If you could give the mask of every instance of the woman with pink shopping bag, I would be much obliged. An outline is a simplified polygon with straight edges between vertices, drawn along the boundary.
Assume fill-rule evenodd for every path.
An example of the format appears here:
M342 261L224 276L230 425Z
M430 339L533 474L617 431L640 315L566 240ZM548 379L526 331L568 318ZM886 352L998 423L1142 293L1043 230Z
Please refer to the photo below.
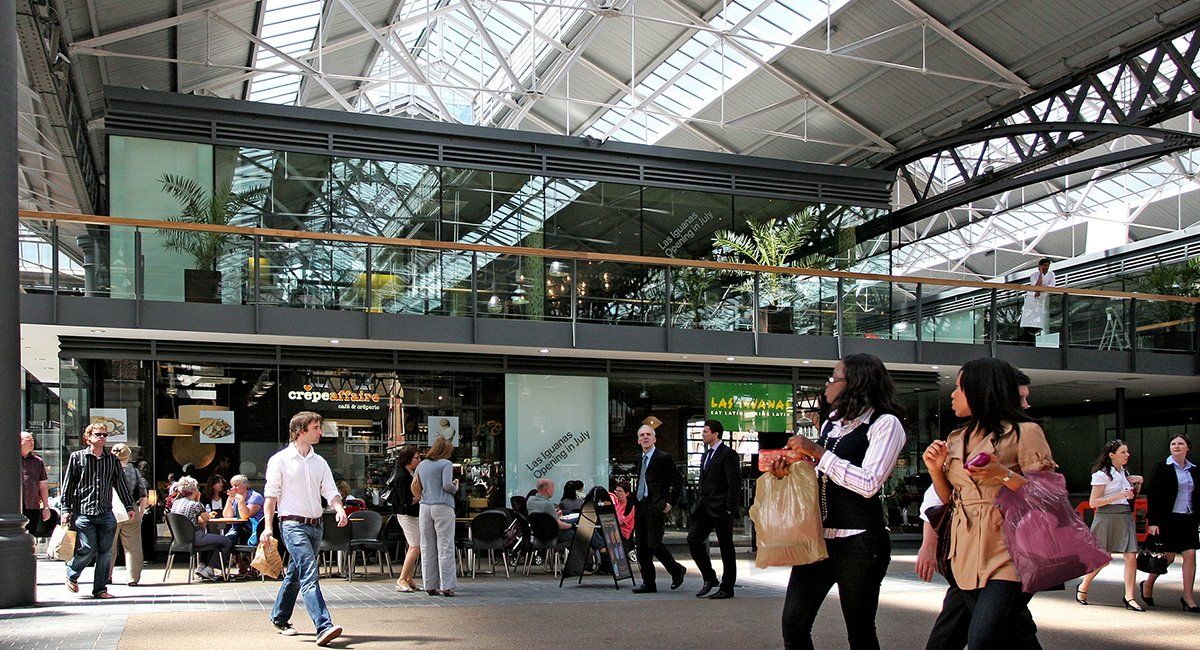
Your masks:
M951 403L956 416L967 419L965 426L953 432L946 441L935 440L922 455L940 499L953 504L949 556L951 572L947 577L962 591L971 613L967 645L974 650L1002 647L1040 648L1031 618L1025 613L1032 594L1023 592L1021 580L1002 534L1003 517L995 501L1002 490L1016 491L1026 484L1025 473L1056 468L1042 428L1021 410L1015 371L1006 361L987 357L964 364L958 376Z

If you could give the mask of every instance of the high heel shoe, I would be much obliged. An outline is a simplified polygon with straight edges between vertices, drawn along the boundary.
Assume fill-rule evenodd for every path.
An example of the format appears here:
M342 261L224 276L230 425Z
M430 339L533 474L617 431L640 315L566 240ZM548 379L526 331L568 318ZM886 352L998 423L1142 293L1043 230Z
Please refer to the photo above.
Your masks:
M1146 610L1139 605L1135 599L1126 599L1122 598L1126 609L1139 612L1145 612Z
M1139 594L1146 605L1151 606L1155 606L1154 600L1152 596L1146 596L1144 589L1145 581L1141 581L1138 586Z
M1185 599L1181 597L1180 599L1180 603L1184 611L1196 613L1200 613L1200 606L1191 606L1187 604Z
M1090 604L1086 598L1087 591L1077 589L1075 597L1078 603L1085 606Z

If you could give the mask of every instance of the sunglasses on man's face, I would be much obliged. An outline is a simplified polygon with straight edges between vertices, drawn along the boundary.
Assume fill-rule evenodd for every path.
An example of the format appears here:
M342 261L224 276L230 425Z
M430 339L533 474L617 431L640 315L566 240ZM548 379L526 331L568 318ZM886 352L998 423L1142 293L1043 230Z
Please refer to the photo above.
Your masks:
M103 437L107 438L110 434L107 432L93 432L91 435L94 437Z

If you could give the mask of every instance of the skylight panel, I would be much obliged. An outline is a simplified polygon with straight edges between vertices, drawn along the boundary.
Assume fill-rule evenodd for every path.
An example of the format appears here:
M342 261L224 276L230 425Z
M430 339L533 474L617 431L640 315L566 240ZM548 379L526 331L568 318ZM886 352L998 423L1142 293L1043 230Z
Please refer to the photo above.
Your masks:
M634 89L637 99L628 96L597 118L584 134L603 139L612 138L625 141L656 143L679 126L673 121L644 113L635 117L627 110L647 103L647 110L654 110L654 105L686 117L694 116L756 70L757 63L727 43L722 45L719 35L709 31L697 31L662 63L644 76ZM769 0L751 5L735 0L708 22L710 27L763 40L734 39L763 61L770 61L792 43L808 32L831 11L836 11L849 0L833 0L830 6L816 0Z
M263 20L259 30L259 38L293 58L308 52L313 46L325 0L264 0ZM302 78L296 65L287 64L275 72L258 75L251 80L247 100L280 104L296 104ZM270 67L285 61L275 53L263 46L256 46L254 68Z

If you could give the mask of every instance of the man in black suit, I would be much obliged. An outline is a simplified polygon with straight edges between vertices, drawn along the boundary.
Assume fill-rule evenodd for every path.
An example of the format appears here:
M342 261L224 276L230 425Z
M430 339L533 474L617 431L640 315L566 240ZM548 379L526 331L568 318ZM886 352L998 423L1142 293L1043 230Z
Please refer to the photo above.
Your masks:
M635 528L638 556L643 584L633 590L634 594L657 592L654 562L656 558L672 576L671 589L677 589L683 582L687 570L676 561L668 549L663 545L664 525L667 515L679 500L684 480L670 456L655 448L656 438L655 430L647 424L638 429L638 443L642 450L639 460L638 484L636 489Z
M698 497L687 539L692 557L701 573L704 582L697 596L718 599L732 598L736 577L736 560L733 539L733 523L739 512L741 499L740 461L737 453L720 439L725 430L718 420L706 420L702 435L706 448L702 457ZM709 596L709 592L719 585L709 557L708 538L715 529L724 568L718 590Z

